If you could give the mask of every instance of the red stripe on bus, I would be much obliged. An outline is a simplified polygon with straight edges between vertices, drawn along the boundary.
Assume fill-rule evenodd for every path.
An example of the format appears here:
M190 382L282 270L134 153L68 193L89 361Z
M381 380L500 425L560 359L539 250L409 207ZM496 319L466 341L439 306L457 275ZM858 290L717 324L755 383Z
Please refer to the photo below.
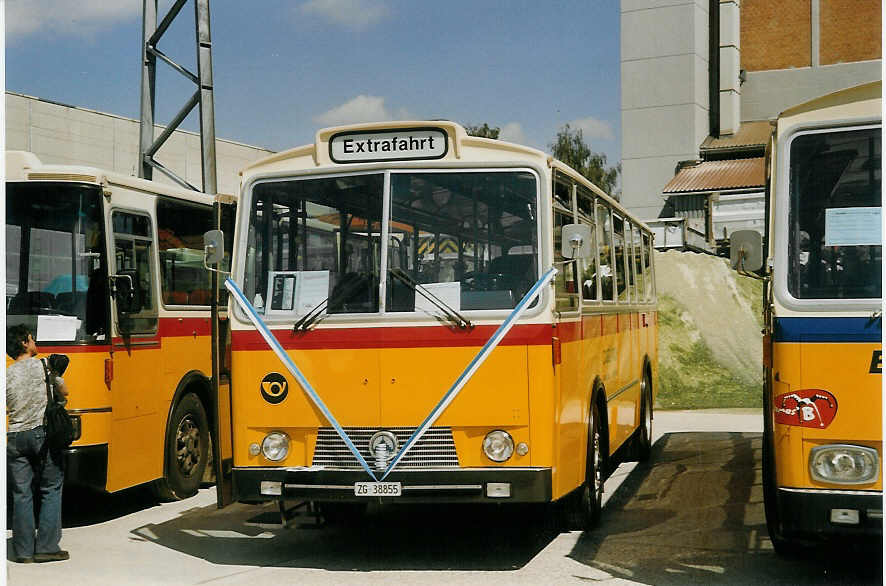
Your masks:
M271 331L285 349L361 349L384 348L439 347L479 347L485 344L499 326L476 326L470 332L442 326L315 329L307 332L294 332L290 329ZM553 328L548 324L515 325L499 345L550 345ZM232 332L232 349L236 351L253 350L267 350L268 346L257 330L241 330Z
M110 352L110 345L57 345L39 344L38 349L40 354L50 354L54 353L63 354L88 353L106 353Z
M206 336L211 335L211 325L209 317L165 317L159 319L159 336L161 337Z
M582 322L577 320L576 321L562 322L555 324L554 331L555 331L554 335L559 338L561 343L567 343L579 340L582 338Z

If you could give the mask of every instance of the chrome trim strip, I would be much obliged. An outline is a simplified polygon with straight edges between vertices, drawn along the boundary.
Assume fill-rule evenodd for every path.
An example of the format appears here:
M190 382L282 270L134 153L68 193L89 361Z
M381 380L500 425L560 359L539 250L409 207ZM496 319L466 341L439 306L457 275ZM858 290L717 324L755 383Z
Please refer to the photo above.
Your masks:
M639 383L639 379L636 379L624 386L608 397L607 398L608 401L617 397L621 394Z
M398 474L418 474L430 472L444 472L448 474L458 473L479 472L499 472L497 473L519 471L524 472L533 471L537 472L552 469L549 467L500 467L489 466L485 467L469 467L456 469L435 467L431 468L413 469L402 469L398 470ZM342 469L327 467L315 467L288 467L284 469L287 472L318 472L322 471L326 472L330 471L351 472L355 469ZM233 470L240 471L259 472L261 471L278 472L281 468L273 467L237 467Z
M882 496L882 491L873 490L869 491L855 490L820 489L803 489L779 487L778 490L791 493L812 494L837 495L862 496Z
M483 486L480 484L475 485L427 485L401 486L403 491L410 490L422 491L443 490L482 490ZM284 484L284 488L298 490L310 489L321 490L345 490L350 491L354 489L354 485L329 485L297 484Z
M66 409L69 414L101 413L108 413L112 412L112 407L103 407L101 408L97 408L75 409Z
M152 340L148 341L135 341L128 343L118 343L116 342L112 345L116 348L123 348L135 346L160 346L161 342L158 340Z
M424 485L402 486L402 491L411 490L416 490L420 491L427 490L482 490L483 486L481 483L476 485Z
M873 519L883 519L883 513L881 509L869 509L865 511L868 518Z
M354 484L346 485L319 485L297 484L284 484L284 488L289 489L322 489L339 490L343 490L354 491Z

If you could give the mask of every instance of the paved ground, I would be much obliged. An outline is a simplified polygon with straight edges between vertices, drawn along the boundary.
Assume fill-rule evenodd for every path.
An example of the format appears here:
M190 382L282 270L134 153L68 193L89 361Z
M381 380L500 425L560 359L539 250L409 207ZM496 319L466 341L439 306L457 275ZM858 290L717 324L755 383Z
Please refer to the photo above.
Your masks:
M680 584L882 584L882 550L820 548L803 557L785 560L775 555L766 535L760 484L761 414L753 409L656 413L654 457L649 465L623 465L609 481L602 525L593 532L557 532L537 507L388 507L371 510L357 527L316 526L309 518L294 530L267 530L244 524L262 508L240 505L216 510L214 489L204 489L196 496L183 502L157 504L143 488L110 495L71 492L66 496L63 546L73 554L70 561L26 566L7 562L8 583L28 585L121 584L429 584Z

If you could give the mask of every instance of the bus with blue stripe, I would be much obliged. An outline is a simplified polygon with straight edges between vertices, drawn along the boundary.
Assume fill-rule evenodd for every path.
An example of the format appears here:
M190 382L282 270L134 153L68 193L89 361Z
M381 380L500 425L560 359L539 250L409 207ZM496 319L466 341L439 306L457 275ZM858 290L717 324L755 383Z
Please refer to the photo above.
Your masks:
M786 110L776 120L768 154L768 229L765 248L764 327L764 395L763 482L766 520L775 551L784 552L827 538L875 539L882 536L882 256L881 178L881 84L877 82L830 94Z
M230 417L232 460L219 477L231 501L278 503L282 523L299 503L312 503L328 520L363 509L367 503L562 503L574 522L585 528L599 519L604 481L620 461L649 458L652 437L653 383L657 375L656 301L651 232L616 201L569 167L534 148L468 135L460 125L445 121L365 124L319 130L314 143L267 157L243 170L232 273L225 284L231 294L227 356L223 368L231 378Z

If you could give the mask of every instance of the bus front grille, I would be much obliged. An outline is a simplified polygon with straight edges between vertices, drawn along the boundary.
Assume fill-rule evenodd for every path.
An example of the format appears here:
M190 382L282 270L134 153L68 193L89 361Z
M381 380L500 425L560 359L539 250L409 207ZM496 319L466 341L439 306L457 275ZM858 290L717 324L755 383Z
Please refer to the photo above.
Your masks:
M397 468L419 468L458 467L459 464L451 429L447 427L431 427L425 433L398 463ZM360 464L332 427L319 428L312 464L316 466L347 469L361 469ZM385 431L393 433L398 440L398 450L404 446L415 430L411 427L378 428L358 427L345 427L343 429L369 465L375 468L375 459L369 449L369 440L376 432Z

